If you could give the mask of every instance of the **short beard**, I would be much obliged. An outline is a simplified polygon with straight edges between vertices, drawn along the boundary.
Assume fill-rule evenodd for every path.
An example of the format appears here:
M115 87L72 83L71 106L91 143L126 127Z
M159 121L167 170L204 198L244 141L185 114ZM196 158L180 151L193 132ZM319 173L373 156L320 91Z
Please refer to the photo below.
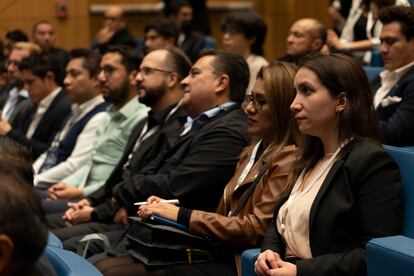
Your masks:
M164 82L157 87L149 88L138 87L138 89L145 89L145 94L141 97L138 98L139 101L149 107L152 107L156 105L159 101L165 94L167 90L167 86L165 82Z
M109 102L115 105L116 105L123 102L128 98L130 91L129 81L127 78L122 84L120 88L115 90L110 91L107 95L104 95L104 99Z

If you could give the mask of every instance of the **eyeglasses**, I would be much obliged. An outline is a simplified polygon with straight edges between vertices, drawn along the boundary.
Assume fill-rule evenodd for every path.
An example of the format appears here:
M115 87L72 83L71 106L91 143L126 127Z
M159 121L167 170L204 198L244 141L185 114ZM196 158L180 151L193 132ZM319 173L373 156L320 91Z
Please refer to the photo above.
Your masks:
M143 75L147 76L155 72L169 73L170 74L174 72L166 70L156 68L148 67L144 67L146 66L142 67L137 71Z
M263 109L263 106L267 104L267 101L265 99L261 98L257 98L252 94L248 94L250 95L246 95L245 100L246 103L248 104L252 103L255 109L259 111Z
M100 68L100 72L104 72L102 73L107 77L111 76L111 75L117 70L119 69L111 66L106 66L102 68Z

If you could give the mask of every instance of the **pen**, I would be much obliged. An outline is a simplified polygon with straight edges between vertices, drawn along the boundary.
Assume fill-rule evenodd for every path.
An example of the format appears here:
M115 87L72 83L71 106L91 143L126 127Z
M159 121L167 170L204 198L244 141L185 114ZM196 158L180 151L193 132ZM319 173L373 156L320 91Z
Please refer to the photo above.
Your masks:
M179 200L177 199L172 199L168 200L162 200L159 202L166 203L175 204L179 204ZM139 206L143 205L145 205L148 203L145 201L141 201L143 202L137 202L133 204Z

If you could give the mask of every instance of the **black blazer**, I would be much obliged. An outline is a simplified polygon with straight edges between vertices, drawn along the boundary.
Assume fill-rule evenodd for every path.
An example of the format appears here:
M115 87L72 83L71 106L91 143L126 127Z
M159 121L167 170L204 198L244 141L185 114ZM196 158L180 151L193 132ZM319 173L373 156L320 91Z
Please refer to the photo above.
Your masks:
M365 245L367 241L374 237L402 234L403 221L401 191L401 181L398 166L390 156L381 146L371 142L354 139L342 151L340 159L335 162L322 185L311 207L309 222L309 232L310 246L313 258L296 262L298 276L307 275L366 275L365 250ZM286 251L282 238L275 227L274 221L281 206L288 199L288 195L283 195L277 202L274 218L266 233L262 247L262 251L270 249L280 254L283 259Z
M396 96L402 99L400 102L391 104L385 107L381 105L377 108L377 113L379 118L380 126L384 144L387 144L395 146L401 146L414 145L414 130L413 132L414 124L414 65L395 85L386 96ZM381 85L381 81L379 75L372 81L371 85L374 95Z
M143 167L154 159L160 154L163 154L174 145L183 129L181 123L177 118L186 117L186 113L181 106L167 119L167 114L176 106L175 104L163 111L165 116L164 121L160 126L159 130L141 143L139 150L135 152L131 160L130 166L123 168L130 154L147 121L147 118L137 123L130 136L122 157L105 183L102 187L87 197L88 201L90 201L92 206L95 206L95 211L96 219L100 221L112 221L113 210L111 206L112 190L115 185L121 183L129 178L133 172L139 171Z
M121 205L127 207L130 212L137 212L133 202L146 200L149 196L154 195L167 199L178 198L182 207L212 211L216 209L225 186L233 175L242 149L249 144L246 115L240 107L222 112L216 116L202 123L199 129L184 136L168 151L146 166L141 170L132 175L129 179L116 186L113 191L113 195Z
M32 155L34 160L46 150L47 150L55 135L61 128L65 119L71 111L71 105L66 96L66 92L63 88L56 96L40 121L31 139L27 139L25 135L36 112L36 107L29 108L26 114L19 124L19 125L13 128L7 135L7 136L32 149Z

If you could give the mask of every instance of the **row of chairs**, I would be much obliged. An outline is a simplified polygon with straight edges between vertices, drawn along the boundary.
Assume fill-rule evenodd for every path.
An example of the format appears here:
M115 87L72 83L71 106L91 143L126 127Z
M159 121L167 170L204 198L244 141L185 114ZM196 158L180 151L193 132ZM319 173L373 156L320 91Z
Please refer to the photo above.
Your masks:
M96 276L102 276L102 274L90 263L82 257L70 251L64 249L61 241L53 233L49 233L48 243L45 249L45 253L47 257L51 263L57 275L62 276L77 276L81 275Z
M389 275L412 276L414 269L414 172L413 168L414 164L414 150L411 148L400 148L385 145L384 147L395 160L399 166L402 180L403 192L404 216L404 229L402 235L378 238L374 238L367 243L366 250L366 255L368 276L384 276ZM249 276L256 275L254 272L254 263L261 249L256 248L244 251L242 255L242 276Z

